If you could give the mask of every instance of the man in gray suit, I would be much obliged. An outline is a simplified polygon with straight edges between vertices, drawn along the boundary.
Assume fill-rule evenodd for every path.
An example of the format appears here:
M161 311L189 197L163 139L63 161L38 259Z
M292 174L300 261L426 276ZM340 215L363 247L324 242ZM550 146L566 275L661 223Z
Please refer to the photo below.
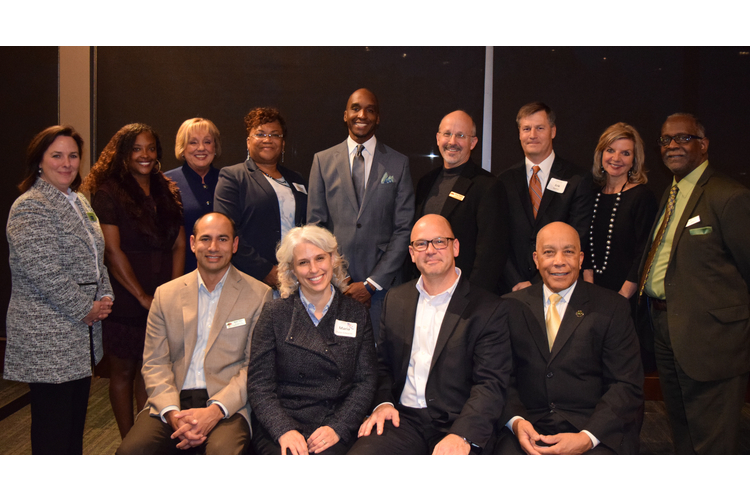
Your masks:
M349 263L350 285L346 293L369 307L376 341L378 337L380 312L384 295L390 287L400 283L400 272L408 250L410 229L414 213L414 194L407 157L376 140L375 131L380 122L378 100L372 92L364 88L356 91L349 97L343 117L350 134L345 141L315 155L310 174L307 221L327 228L336 236L340 250Z

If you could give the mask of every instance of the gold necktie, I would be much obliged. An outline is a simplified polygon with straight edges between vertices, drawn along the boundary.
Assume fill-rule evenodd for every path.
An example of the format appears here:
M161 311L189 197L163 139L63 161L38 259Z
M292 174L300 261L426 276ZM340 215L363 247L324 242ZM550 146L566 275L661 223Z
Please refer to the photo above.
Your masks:
M534 217L536 218L540 204L542 195L541 183L537 173L541 170L539 166L535 165L533 168L533 174L530 179L529 186L529 192L533 210Z
M551 352L561 321L557 308L557 304L561 300L561 296L555 293L549 296L550 304L547 311L546 320L546 325L549 347Z
M676 196L679 190L675 184L671 189L667 203L664 217L651 246L644 269L639 288L639 300L643 292L657 251L665 232L670 219L673 213L676 201Z

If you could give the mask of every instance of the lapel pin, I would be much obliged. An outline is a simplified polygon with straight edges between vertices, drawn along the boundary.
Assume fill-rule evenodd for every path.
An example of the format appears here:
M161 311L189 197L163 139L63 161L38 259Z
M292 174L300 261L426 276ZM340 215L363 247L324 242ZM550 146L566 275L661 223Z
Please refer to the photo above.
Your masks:
M582 310L578 310L576 313L576 315L579 319L580 318L584 316L584 314Z

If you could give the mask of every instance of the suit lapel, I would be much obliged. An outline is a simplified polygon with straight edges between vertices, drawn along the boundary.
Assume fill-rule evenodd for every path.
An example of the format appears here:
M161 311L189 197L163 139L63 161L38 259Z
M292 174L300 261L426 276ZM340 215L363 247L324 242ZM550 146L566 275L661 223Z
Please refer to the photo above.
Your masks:
M473 182L470 178L460 175L456 181L451 191L465 196ZM461 201L449 195L445 203L442 208L440 215L447 218L458 205Z
M549 360L549 363L553 362L555 358L569 339L575 330L580 324L585 316L588 312L588 305L589 298L588 291L584 283L579 281L569 300L564 317L563 317L556 337L553 346Z
M335 338L324 339L321 334L326 328L320 329L314 325L297 292L294 292L294 301L290 325L294 328L287 333L285 338L285 342L318 354L321 356L335 361L330 349L328 349L329 343L335 343ZM338 294L334 299L328 311L321 321L320 327L324 321L335 321L335 317L338 305ZM329 329L332 333L333 328Z
M382 147L382 144L378 142L373 153L373 159L369 175L366 186L364 198L359 213L363 213L366 207L375 195L374 191L378 186L382 178L387 172L386 166L382 161L383 155L385 152Z
M526 306L524 309L524 316L530 333L540 353L545 360L549 360L550 352L546 329L546 323L544 315L544 294L541 282L524 289L519 297Z
M402 318L401 327L398 332L401 334L401 342L394 346L394 359L401 359L401 365L399 368L397 380L404 381L407 375L413 342L416 314L419 297L419 293L415 286L409 286L403 300L397 303L398 311L393 317Z
M253 160L248 158L246 161L246 166L248 170L249 178L249 182L255 184L257 188L264 193L265 197L275 200L277 199L276 191L274 189L270 184L273 180L267 178L261 169L255 164ZM279 210L274 211L275 217L275 227L281 226Z
M529 226L534 226L535 221L529 193L529 189L526 177L526 168L525 161L513 172L516 177L515 181L518 189L517 193L520 199L523 210L529 222Z
M461 318L463 312L469 302L467 296L470 290L469 282L463 278L458 278L460 280L447 308L440 329L431 362L430 371L431 371L450 338L454 333Z
M184 354L183 380L188 371L197 341L198 311L198 284L197 271L194 271L182 277L184 285L180 291L182 309Z
M564 170L556 158L555 158L547 180L542 198L540 202L538 213L543 214L551 202L553 197L557 194L548 188L550 181L554 178L561 179L559 178L565 177L563 170ZM543 218L538 216L536 220L539 221Z
M347 141L345 140L335 152L334 155L334 164L340 179L342 187L355 213L359 210L354 189L349 162Z
M674 262L674 254L688 221L696 205L703 193L703 187L706 183L712 174L708 166L696 184L685 206L677 226L675 230L670 252L669 262Z
M227 278L224 283L216 309L207 341L206 348L207 355L227 321L241 318L229 318L229 315L237 301L240 295L241 287L241 277L234 267L230 267Z

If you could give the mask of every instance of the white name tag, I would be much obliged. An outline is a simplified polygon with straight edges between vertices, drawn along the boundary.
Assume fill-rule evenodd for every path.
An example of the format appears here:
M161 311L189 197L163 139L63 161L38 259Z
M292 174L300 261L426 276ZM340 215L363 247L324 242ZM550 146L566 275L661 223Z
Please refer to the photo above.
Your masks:
M686 227L689 227L697 223L701 220L699 215L696 216L688 220Z
M305 186L301 184L296 183L292 183L293 185L297 190L298 191L304 193L302 194L307 194L307 192Z
M551 178L546 188L557 193L563 193L566 187L568 182L559 179Z
M334 333L339 336L352 337L356 337L357 324L352 322L348 322L342 321L337 319L335 322Z
M227 329L231 329L237 327L246 325L246 320L243 318L236 320L230 321L226 323L226 327Z

